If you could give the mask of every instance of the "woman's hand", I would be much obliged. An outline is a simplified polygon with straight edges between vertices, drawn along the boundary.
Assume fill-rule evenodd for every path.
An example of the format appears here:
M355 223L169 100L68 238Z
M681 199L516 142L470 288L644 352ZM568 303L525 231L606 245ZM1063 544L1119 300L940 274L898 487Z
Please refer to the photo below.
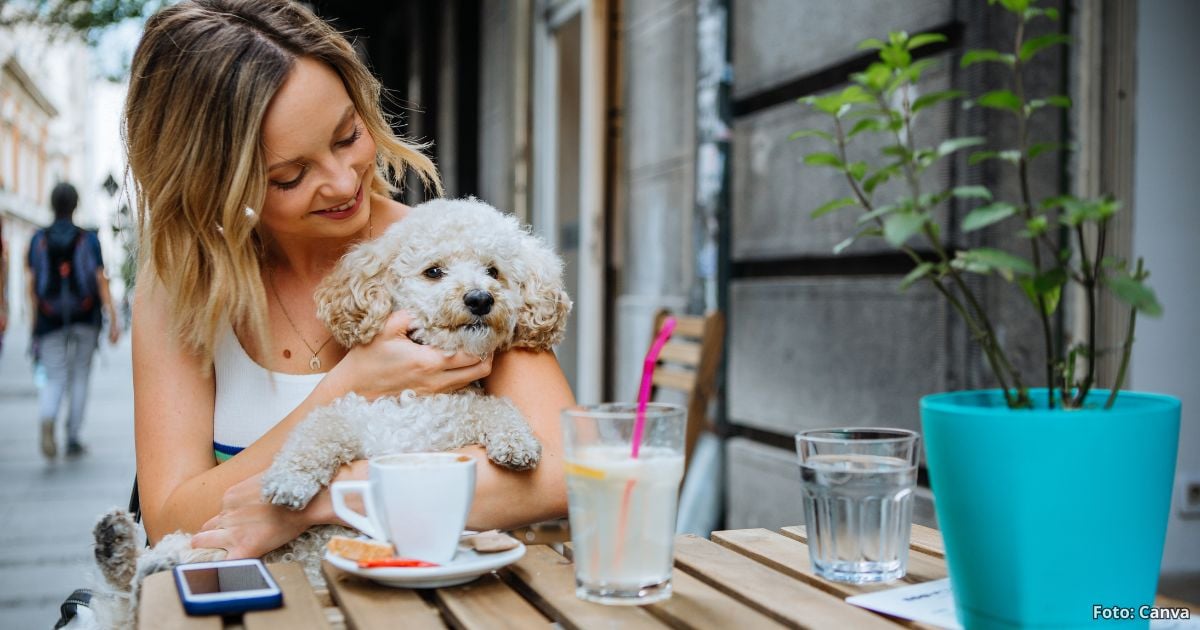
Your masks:
M229 559L259 557L293 540L313 524L309 510L295 511L263 502L260 497L262 474L257 474L230 487L223 496L221 511L202 526L201 530L192 537L192 548L219 548L227 550Z
M396 395L408 389L422 395L455 391L475 381L483 379L491 373L492 359L490 355L483 358L462 352L447 356L439 350L413 342L407 335L412 318L405 311L398 311L390 316L382 331L368 344L352 348L334 369L347 385L348 389L370 399L386 395Z

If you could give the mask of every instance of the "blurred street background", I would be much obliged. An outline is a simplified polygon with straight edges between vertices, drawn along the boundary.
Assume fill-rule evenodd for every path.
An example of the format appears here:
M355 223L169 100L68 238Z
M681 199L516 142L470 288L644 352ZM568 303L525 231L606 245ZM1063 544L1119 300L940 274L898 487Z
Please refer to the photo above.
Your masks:
M133 448L133 406L129 341L127 335L114 347L104 341L93 362L91 393L82 437L90 453L74 460L62 457L62 423L59 428L59 457L48 462L39 451L36 391L30 362L26 354L27 336L23 330L9 330L0 359L0 560L0 629L52 628L62 601L76 588L86 586L84 577L93 571L91 530L98 516L111 507L127 505L135 468Z

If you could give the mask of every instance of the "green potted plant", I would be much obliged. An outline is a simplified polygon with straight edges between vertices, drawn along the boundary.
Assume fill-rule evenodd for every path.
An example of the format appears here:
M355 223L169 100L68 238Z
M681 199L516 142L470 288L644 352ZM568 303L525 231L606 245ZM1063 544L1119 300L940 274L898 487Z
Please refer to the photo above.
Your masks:
M1140 259L1133 264L1105 254L1105 237L1120 203L1110 198L1082 199L1066 193L1034 199L1029 185L1031 162L1042 154L1067 148L1031 135L1030 118L1072 106L1067 96L1028 94L1022 72L1048 47L1070 43L1062 33L1027 38L1027 25L1042 20L1058 21L1057 10L1035 6L1035 0L998 0L1018 24L1012 50L967 50L961 57L962 67L984 62L1008 67L1010 84L972 97L956 89L919 94L916 88L932 60L913 60L913 49L945 40L943 35L891 33L886 40L870 39L860 46L880 51L878 59L841 91L800 100L831 118L833 129L805 129L791 136L818 138L827 146L806 156L806 165L835 169L844 176L850 194L817 207L812 216L858 209L857 231L834 249L839 252L860 238L882 238L908 256L914 266L899 286L929 282L966 324L998 383L998 389L932 394L920 400L927 464L960 620L965 627L1092 626L1095 606L1133 608L1153 604L1166 529L1179 429L1180 401L1166 396L1121 391L1138 316L1162 313ZM1011 362L993 321L967 278L971 274L997 275L1019 287L1042 331L1046 358L1039 388ZM963 106L1002 110L1016 128L1016 145L981 151L988 137L950 138L933 147L917 146L912 121L938 103L962 101ZM939 161L969 150L968 164L997 159L1016 171L1020 191L1015 198L1001 199L986 185L923 190L922 174ZM1116 381L1101 389L1096 376L1095 305L1105 290L1131 309ZM964 209L955 231L1008 230L1019 237L1020 249L965 248L934 211L951 202ZM1082 342L1068 345L1052 335L1053 319L1067 287L1080 286L1089 327ZM885 144L873 160L854 154L856 136L880 133ZM904 194L884 200L876 198L881 186L892 179L904 183Z

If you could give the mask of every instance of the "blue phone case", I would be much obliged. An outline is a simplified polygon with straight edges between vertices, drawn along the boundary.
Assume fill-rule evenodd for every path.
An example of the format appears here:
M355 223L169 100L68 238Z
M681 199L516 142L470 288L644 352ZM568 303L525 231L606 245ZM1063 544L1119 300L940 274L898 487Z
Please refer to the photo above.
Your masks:
M252 562L242 561L223 561L177 565L173 571L176 586L185 612L190 615L228 615L251 611L277 608L282 605L282 592L261 561L256 560ZM239 565L246 566L254 566L256 562L269 588L246 591L235 591L197 595L191 594L185 585L184 572L191 569L215 568Z

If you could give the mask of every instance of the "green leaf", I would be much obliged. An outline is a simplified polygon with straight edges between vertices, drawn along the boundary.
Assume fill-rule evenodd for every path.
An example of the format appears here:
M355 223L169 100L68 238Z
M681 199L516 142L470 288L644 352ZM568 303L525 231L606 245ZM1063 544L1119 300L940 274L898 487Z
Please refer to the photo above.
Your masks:
M873 92L883 92L892 78L892 69L883 63L879 62L874 62L865 71L851 75L851 79L860 84L866 87Z
M1161 316L1163 311L1152 289L1140 281L1128 276L1105 276L1104 282L1116 298L1148 316L1156 317Z
M868 168L868 163L861 161L849 164L846 168L846 172L856 181L861 181L865 175Z
M880 40L876 38L870 38L860 42L857 47L858 50L876 50L884 48L885 44Z
M1059 33L1053 33L1032 38L1025 41L1021 46L1019 54L1020 61L1028 61L1040 51L1050 46L1061 44L1068 44L1071 39L1069 36Z
M969 199L973 198L977 199L992 200L992 193L986 186L961 186L953 188L951 193L955 198Z
M852 85L836 93L804 97L803 102L823 112L836 117L844 116L852 105L857 104L874 102L873 98L863 90L861 86Z
M822 205L810 213L810 217L815 219L848 206L852 206L857 205L857 201L853 198L849 197L845 197L832 200Z
M1027 220L1025 229L1017 234L1024 238L1036 238L1046 233L1048 226L1048 220L1046 216L1039 215Z
M978 230L1001 221L1011 216L1017 212L1017 208L1013 204L1005 202L997 202L974 209L962 221L962 232L969 232Z
M1055 267L1044 272L1036 276L1033 280L1033 289L1040 293L1045 293L1066 284L1068 280L1068 276L1066 270L1060 267Z
M880 59L891 68L896 69L901 69L906 68L910 65L912 60L911 55L906 49L898 47L888 46L880 50Z
M916 212L905 212L890 214L884 221L884 237L892 246L901 247L910 238L917 233L928 219L925 214Z
M1003 109L1017 113L1021 112L1022 104L1021 100L1010 90L994 90L984 94L977 99L977 103L982 106L995 109Z
M935 264L928 262L922 262L903 278L899 285L900 290L905 290L918 280L927 275L935 269Z
M895 83L889 86L888 91L889 95L906 82L915 84L919 82L924 71L936 65L936 61L932 59L924 59L915 62L898 74Z
M965 270L981 273L992 271L998 272L1007 280L1012 281L1014 272L1027 275L1031 275L1035 272L1032 263L1025 259L1001 250L990 248L978 248L970 250L959 251L956 258L956 262L961 261Z
M1066 148L1066 146L1061 143L1048 143L1036 143L1030 146L1028 150L1028 156L1030 160L1047 151L1051 151Z
M880 206L870 211L863 214L857 219L856 224L862 226L874 220L885 216L897 210L898 206L889 203L888 205Z
M996 50L984 49L967 51L963 56L960 62L960 68L966 68L976 63L985 62L992 62L1003 63L1011 68L1015 63L1015 56L1011 54L1005 54Z
M959 98L965 94L962 90L945 90L943 91L938 91L925 94L917 98L911 105L911 110L914 114L927 107L934 105L943 101Z
M802 129L789 135L788 140L794 140L807 137L818 137L833 142L834 140L833 136L829 133L822 130L814 129Z
M936 153L937 157L943 157L964 148L981 145L987 141L982 137L963 137L961 138L953 138L946 140L939 144Z
M1018 15L1023 15L1028 8L1029 8L1030 0L999 0L1002 6L1009 11ZM993 4L995 0L989 0L989 4Z
M886 122L877 118L864 118L856 123L846 137L851 138L865 131L879 132L887 130Z
M938 33L924 33L915 36L908 40L907 45L907 50L912 50L916 48L930 44L949 41L945 35Z
M1014 150L996 151L985 151L975 152L971 154L968 160L968 164L972 166L990 159L1001 159L1013 163L1014 165L1019 163L1021 155L1020 150Z
M833 248L833 252L835 255L839 254L854 243L859 238L865 236L880 236L882 233L880 229L876 227L872 227L864 229L840 242Z
M811 166L826 166L838 168L845 168L842 162L835 154L824 152L819 152L806 155L804 159L805 164Z
M1072 107L1072 101L1069 96L1062 95L1048 96L1044 99L1048 104L1065 109Z
M878 186L888 181L899 172L899 166L895 165L883 168L866 178L863 184L864 191L869 194L873 193Z

